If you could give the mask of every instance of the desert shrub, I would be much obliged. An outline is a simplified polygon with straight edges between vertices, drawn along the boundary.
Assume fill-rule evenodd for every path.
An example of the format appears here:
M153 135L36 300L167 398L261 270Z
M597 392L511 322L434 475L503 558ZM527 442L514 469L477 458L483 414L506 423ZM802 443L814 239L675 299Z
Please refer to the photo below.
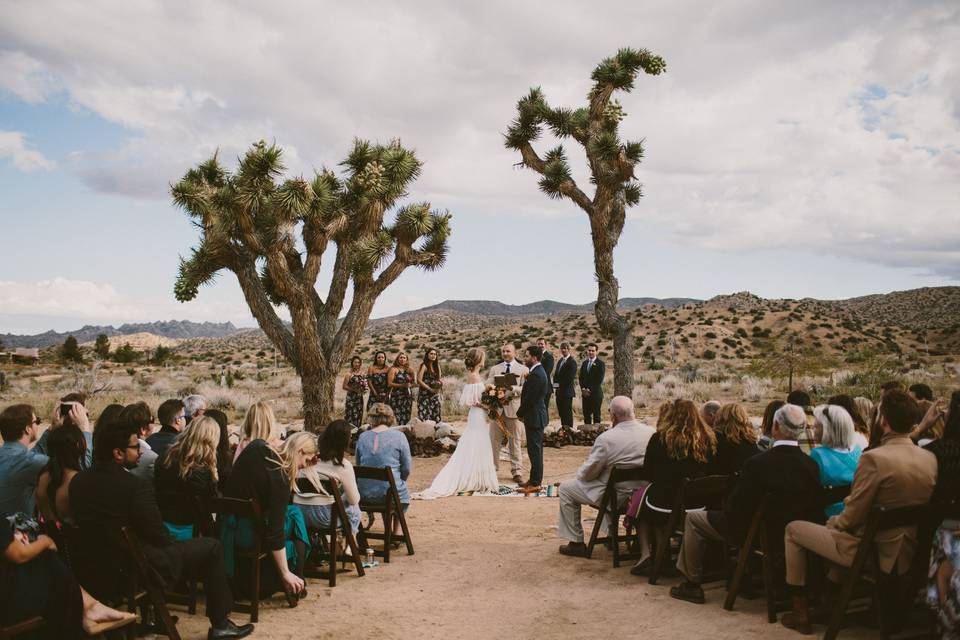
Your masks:
M703 352L702 357L707 360L711 360L715 359L717 354L712 350L707 349Z

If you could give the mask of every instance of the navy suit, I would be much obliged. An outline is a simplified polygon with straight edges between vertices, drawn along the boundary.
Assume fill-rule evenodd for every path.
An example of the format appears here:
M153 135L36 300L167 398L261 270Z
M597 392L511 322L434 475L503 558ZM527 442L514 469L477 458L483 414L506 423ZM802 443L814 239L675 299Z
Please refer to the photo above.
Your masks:
M605 375L605 364L597 357L588 371L589 360L584 359L579 374L579 382L581 389L589 390L590 394L582 393L582 405L585 423L592 424L600 424L601 418L603 395L602 386Z
M550 398L553 392L553 374L555 363L554 355L548 351L544 351L541 361L541 365L545 370L546 376L547 374L548 386L547 395L545 401L548 417L548 424L549 422L549 404Z
M573 400L576 394L575 390L577 375L577 363L572 355L565 359L561 358L558 362L553 378L557 385L556 396L556 403L562 426L573 427Z
M547 374L542 365L533 367L528 374L522 387L520 405L517 411L517 415L524 422L527 444L527 450L531 465L529 485L539 486L542 482L543 476L543 431L548 422L545 402L548 394L549 383Z

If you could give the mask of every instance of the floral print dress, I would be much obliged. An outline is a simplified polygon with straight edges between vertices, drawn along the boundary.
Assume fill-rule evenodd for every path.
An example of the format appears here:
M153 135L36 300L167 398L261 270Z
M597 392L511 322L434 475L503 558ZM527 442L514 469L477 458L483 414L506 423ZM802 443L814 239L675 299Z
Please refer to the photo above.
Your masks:
M345 421L356 427L360 427L362 423L364 411L364 394L361 392L348 391L346 395L345 406ZM366 378L365 374L354 374L349 378L348 385L360 388L365 388Z
M441 422L441 396L440 392L429 392L420 387L418 393L418 398L417 403L419 420L424 421L430 420L436 422ZM439 380L435 374L429 371L425 370L422 379L424 383L432 388Z
M389 403L394 412L397 425L405 425L409 423L411 415L413 400L411 392L409 388L392 388L390 392L390 398ZM394 384L404 384L413 382L413 376L409 370L398 370L394 378Z
M387 382L388 376L388 371L382 371L384 372L372 373L368 375L369 384L370 388L370 392L367 403L367 410L369 411L373 404L381 402L388 402L389 394L389 390Z

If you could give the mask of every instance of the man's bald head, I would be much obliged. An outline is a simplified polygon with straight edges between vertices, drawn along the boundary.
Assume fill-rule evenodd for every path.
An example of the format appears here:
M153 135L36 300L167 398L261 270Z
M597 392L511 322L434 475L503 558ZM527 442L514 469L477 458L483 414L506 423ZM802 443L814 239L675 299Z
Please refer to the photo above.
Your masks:
M612 423L615 425L621 422L629 421L635 419L634 407L632 399L626 396L616 396L610 401L609 410L611 415Z
M801 434L807 427L806 415L803 408L794 404L786 404L776 411L773 421L774 425L774 435L778 430L781 437L776 439L797 440Z

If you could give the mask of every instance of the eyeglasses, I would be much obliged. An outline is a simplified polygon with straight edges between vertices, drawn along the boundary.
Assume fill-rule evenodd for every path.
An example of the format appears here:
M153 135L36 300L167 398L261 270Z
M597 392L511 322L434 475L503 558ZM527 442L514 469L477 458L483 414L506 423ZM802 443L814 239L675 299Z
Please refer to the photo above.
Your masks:
M179 414L176 419L179 420L181 419L185 421L187 420L187 415L185 414Z
M137 443L128 445L125 447L123 448L128 449L139 449L140 445L139 442Z
M35 416L31 424L38 426L41 425L42 421L40 417L39 416Z

